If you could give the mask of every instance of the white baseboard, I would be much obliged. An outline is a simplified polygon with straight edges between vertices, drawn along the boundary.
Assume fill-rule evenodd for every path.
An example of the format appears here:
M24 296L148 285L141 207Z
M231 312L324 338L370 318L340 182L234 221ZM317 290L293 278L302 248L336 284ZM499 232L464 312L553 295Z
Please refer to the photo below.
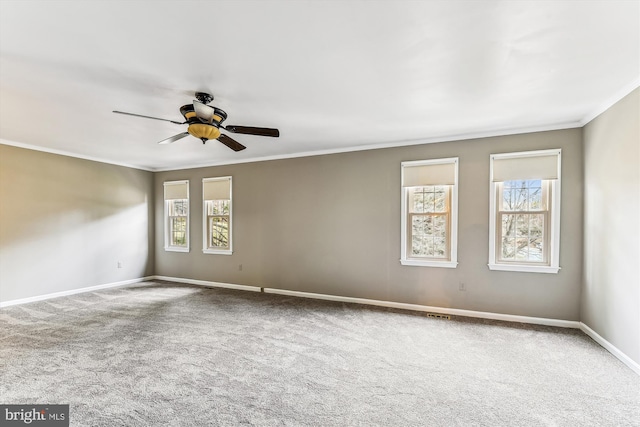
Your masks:
M256 292L262 292L290 296L376 306L424 312L428 312L504 321L580 329L640 376L640 365L634 361L612 344L602 337L587 325L582 322L504 314L469 310L430 306L369 299L286 290L199 280L155 275L140 278L82 288L8 301L0 302L0 308L45 300L104 289L118 287L151 280L161 280L210 287L215 287Z
M25 304L40 301L87 292L90 292L103 289L118 287L153 279L153 276L139 278L116 282L93 286L75 289L31 297L0 302L0 308L16 305Z
M639 375L640 375L640 365L625 354L616 347L601 336L587 325L584 323L580 322L580 329L587 335L608 351L626 365Z
M157 276L152 276L152 279L157 280L161 280L181 283L197 285L208 287L215 287L232 289L248 291L255 292L262 292L262 288L254 286L233 284L218 282L207 281L191 279L179 278L175 277L161 276L155 275Z
M232 284L164 276L152 276L153 279L211 287L217 287L256 292L261 292L291 296L333 301L378 306L408 310L446 314L505 321L543 325L579 329L581 324L577 321L572 321L544 318L531 317L485 312L438 307L359 298L286 290L271 288Z
M261 292L291 296L350 303L378 306L416 311L446 314L505 321L571 328L583 329L580 322L554 319L522 316L449 308L367 299L278 289L200 280L154 275L135 279L76 289L15 300L0 302L0 308L15 305L23 304L76 294L132 284L150 280L161 280L210 287L215 287L256 292ZM594 337L595 341L600 341Z
M277 289L271 288L263 288L265 293L269 293L299 297L351 303L386 307L424 312L429 312L470 317L514 322L579 329L581 324L577 321L572 321L544 318L521 316L468 310L421 305L368 299L321 294Z

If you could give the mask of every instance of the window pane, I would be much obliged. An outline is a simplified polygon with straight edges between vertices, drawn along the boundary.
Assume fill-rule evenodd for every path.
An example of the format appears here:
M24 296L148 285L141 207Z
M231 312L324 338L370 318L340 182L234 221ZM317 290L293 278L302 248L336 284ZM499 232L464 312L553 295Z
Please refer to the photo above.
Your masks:
M519 187L513 189L514 195L514 201L512 210L522 211L527 209L527 196L528 192L527 191L526 184L523 180Z
M507 237L502 238L502 259L508 260L515 258L516 247L516 243L515 238Z
M516 219L517 215L511 214L503 214L502 217L502 236L506 238L515 237L515 227Z
M229 200L207 200L206 203L207 211L207 215L229 215Z
M538 238L536 239L531 239L529 242L529 256L528 261L542 262L544 260L543 253L543 245L542 238Z
M429 216L419 216L417 215L412 217L412 235L431 235L433 227L433 219Z
M412 199L412 205L410 209L411 212L416 213L423 213L424 211L424 196L423 192L419 191L415 191L412 196L411 201Z
M173 229L177 232L185 232L186 230L186 222L184 217L175 217L173 218L172 218L174 226Z
M181 199L179 200L171 200L167 201L168 207L169 216L186 216L188 207L188 199Z
M209 217L209 248L227 248L229 245L229 221L228 217Z
M543 235L544 227L544 214L530 214L529 217L529 233L530 237L542 239Z
M435 204L434 212L444 212L446 208L446 193L442 191L439 191L434 193L434 206Z
M186 246L186 217L171 217L170 220L170 246Z
M422 257L433 256L433 238L429 236L421 235L416 235L412 237L412 243L411 252L412 256Z
M435 238L434 241L434 256L440 258L445 258L446 256L446 239L444 238Z
M519 214L521 215L516 215L516 222L515 226L516 234L514 234L518 237L528 237L529 223L528 219L529 215L523 215Z
M434 212L434 202L435 202L434 198L434 193L433 191L428 191L425 187L424 198L424 212ZM432 190L432 187L428 189Z
M521 181L506 181L502 186L501 210L506 211L532 211L545 209L545 204L543 199L542 180L523 180Z
M423 187L417 187L409 189L409 213L442 213L446 212L449 193L449 186L425 186Z
M528 199L529 206L528 210L543 210L542 195L542 187L538 186L530 186L529 189L529 201Z
M446 214L442 215L413 215L411 219L411 256L420 257L448 258L447 245L447 224L448 218Z
M513 210L513 204L512 199L513 195L512 190L511 188L503 187L503 190L502 205L501 209L506 211Z
M413 213L422 213L426 212L426 204L428 203L426 199L426 195L428 192L428 187L418 187L410 189L410 202L409 211Z
M516 259L519 260L528 260L528 245L529 241L528 238L517 238L516 241Z
M446 235L446 231L447 227L446 218L444 215L439 215L434 217L433 218L433 234L436 236L441 237L445 237Z
M544 260L543 244L544 232L544 214L502 214L501 219L502 246L501 257L504 260L517 260L533 262L540 262Z

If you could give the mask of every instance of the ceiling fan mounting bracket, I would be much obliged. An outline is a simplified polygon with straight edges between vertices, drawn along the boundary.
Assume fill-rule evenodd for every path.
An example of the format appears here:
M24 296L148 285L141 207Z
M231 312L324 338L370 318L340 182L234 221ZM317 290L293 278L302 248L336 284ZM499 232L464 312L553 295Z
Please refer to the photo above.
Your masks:
M196 92L195 95L196 99L201 102L205 104L208 104L214 100L214 96L207 93L201 92Z

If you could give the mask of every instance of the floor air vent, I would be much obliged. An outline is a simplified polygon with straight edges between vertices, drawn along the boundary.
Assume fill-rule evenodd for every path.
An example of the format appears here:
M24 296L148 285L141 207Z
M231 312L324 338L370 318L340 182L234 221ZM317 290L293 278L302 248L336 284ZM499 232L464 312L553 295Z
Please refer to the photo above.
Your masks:
M427 313L427 317L434 318L436 318L450 320L451 316L446 314L432 313Z

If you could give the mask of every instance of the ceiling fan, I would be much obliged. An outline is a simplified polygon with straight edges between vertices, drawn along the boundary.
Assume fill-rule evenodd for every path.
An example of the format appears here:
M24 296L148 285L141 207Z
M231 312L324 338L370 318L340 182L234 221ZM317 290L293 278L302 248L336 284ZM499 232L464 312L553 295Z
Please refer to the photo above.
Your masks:
M160 141L159 144L170 144L189 135L189 134L203 141L203 145L208 140L216 139L228 147L235 151L240 151L245 149L246 147L225 134L221 134L221 129L233 133L274 137L279 137L279 129L265 128L230 125L223 126L222 123L226 120L227 116L226 112L216 107L208 105L214 98L211 94L196 91L194 103L181 106L180 111L186 121L181 122L137 114L118 111L112 111L115 113L150 119L165 121L180 125L184 124L188 124L187 132L180 133L164 140Z

